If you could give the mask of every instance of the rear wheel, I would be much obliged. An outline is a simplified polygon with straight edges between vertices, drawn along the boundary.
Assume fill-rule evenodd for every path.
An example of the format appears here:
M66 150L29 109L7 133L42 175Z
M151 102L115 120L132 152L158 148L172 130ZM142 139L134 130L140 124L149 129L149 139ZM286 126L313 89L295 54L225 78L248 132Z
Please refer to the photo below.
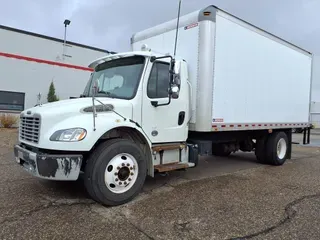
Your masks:
M85 187L89 195L96 201L104 205L114 206L123 204L131 200L138 195L142 188L147 174L147 165L146 158L143 152L134 142L123 139L114 139L102 143L92 154L89 158L85 170Z
M277 166L282 165L284 164L287 158L288 151L289 147L289 143L287 135L283 132L276 132L270 136L267 142L266 149L266 154L267 160L269 164Z
M256 145L255 152L258 162L265 164L275 165L276 166L283 165L287 159L289 147L289 142L287 134L283 132L275 132L265 137L258 140Z

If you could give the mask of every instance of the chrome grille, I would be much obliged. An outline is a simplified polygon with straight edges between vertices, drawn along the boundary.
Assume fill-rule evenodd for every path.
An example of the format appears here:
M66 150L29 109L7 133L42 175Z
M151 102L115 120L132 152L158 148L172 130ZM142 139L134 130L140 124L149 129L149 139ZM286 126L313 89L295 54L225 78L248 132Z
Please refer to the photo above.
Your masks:
M40 121L40 117L38 116L21 116L20 119L20 130L19 128L20 136L21 140L29 141L30 142L37 143L39 142L40 128L41 123Z

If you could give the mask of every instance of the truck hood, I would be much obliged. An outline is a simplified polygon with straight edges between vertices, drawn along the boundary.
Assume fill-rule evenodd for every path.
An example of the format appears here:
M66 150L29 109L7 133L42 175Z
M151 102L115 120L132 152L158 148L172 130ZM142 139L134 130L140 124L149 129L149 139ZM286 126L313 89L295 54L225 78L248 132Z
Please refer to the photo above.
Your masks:
M30 115L37 114L48 117L53 116L53 117L59 115L60 119L61 117L65 118L69 116L73 116L76 114L81 114L85 108L89 108L92 107L92 98L79 98L75 99L62 100L50 103L46 103L23 111L23 114ZM112 105L114 110L120 113L124 114L125 118L126 117L132 118L132 112L133 106L131 102L127 100L107 98L95 98L97 99L105 104ZM95 100L95 107L102 104Z
M103 134L111 128L115 126L119 126L119 121L121 118L109 109L99 107L102 104L95 100L97 108L97 117L93 119L92 104L92 98L80 98L76 99L61 100L57 102L48 103L25 110L22 114L26 117L21 123L24 130L23 135L27 135L27 139L22 137L20 132L19 140L29 145L47 149L61 149L65 150L86 148L90 150L94 143ZM79 144L76 142L66 144L62 142L54 142L49 140L54 132L64 129L70 129L72 128L83 128L87 130L87 136L83 144ZM111 105L114 111L128 119L133 117L133 105L131 101L118 99L106 98L96 98L100 101L107 105ZM37 133L40 131L39 135L35 134L31 136L29 133L33 131ZM98 131L92 131L95 122ZM37 142L31 141L31 138L38 139ZM86 145L86 141L90 143Z

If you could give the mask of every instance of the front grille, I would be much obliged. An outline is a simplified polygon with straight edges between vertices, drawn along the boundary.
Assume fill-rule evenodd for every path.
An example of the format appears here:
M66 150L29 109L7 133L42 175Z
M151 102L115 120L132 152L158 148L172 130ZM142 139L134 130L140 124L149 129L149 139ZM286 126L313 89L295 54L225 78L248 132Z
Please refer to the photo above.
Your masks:
M38 143L39 141L40 129L40 124L41 124L39 116L21 116L20 119L20 131L19 129L20 134L20 138L23 140L35 143Z

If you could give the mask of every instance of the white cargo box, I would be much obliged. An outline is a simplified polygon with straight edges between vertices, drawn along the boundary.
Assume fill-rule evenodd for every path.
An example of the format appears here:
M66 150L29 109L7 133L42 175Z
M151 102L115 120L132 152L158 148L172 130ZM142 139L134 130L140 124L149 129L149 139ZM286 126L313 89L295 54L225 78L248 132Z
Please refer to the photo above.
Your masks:
M180 18L177 52L177 57L184 59L188 63L189 80L192 86L192 117L190 123L190 130L201 131L214 131L280 128L298 126L305 126L309 124L312 62L312 54L292 44L254 26L212 5L201 10L191 13ZM135 34L132 38L132 50L140 50L143 44L147 44L151 51L164 54L168 53L173 54L177 20L176 19Z

